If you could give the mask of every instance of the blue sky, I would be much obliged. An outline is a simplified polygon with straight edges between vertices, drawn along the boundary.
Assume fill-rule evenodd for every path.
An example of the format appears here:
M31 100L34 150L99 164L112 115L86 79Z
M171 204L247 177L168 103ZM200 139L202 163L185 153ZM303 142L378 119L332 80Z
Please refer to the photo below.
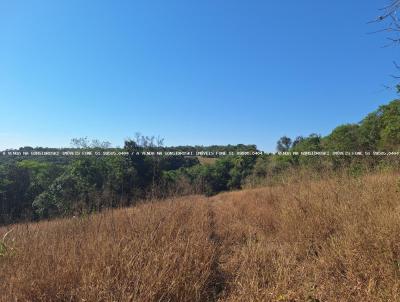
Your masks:
M381 0L346 0L230 1L210 0L104 1L96 0L40 1L0 1L0 149L24 146L68 146L71 138L86 137L109 141L116 145L122 145L125 138L134 136L135 132L165 137L166 145L254 143L267 152L274 150L276 141L283 135L294 136L315 133L326 135L338 124L359 121L364 115L396 97L395 91L385 89L382 85L395 85L390 75L396 72L392 62L398 58L396 47L383 48L386 42L386 34L367 34L381 27L367 23L379 14L379 9L388 2Z

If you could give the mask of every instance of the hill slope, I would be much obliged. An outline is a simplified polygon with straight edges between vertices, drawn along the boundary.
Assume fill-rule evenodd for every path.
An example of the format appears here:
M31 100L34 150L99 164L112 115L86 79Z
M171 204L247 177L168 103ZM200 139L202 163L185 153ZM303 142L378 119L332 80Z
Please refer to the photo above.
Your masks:
M378 174L361 178L340 178L313 182L305 180L278 186L220 194L211 198L195 196L139 205L133 208L110 211L86 217L43 222L0 229L0 235L12 229L0 245L0 301L278 301L398 301L400 297L400 197L397 174Z

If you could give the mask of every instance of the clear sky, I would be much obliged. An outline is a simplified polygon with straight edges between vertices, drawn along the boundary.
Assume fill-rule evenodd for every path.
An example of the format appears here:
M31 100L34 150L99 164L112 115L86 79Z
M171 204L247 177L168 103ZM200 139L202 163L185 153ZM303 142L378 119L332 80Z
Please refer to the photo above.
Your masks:
M366 23L376 17L387 1L381 0L290 0L286 1L270 0L227 1L215 0L159 0L155 1L47 0L0 0L0 149L24 146L68 146L71 138L86 137L109 141L115 145L123 145L124 138L133 137L135 132L165 137L166 145L254 143L267 152L274 150L276 141L283 135L294 136L315 133L326 135L338 124L359 121L364 115L396 97L395 91L385 89L383 85L394 85L391 75L396 72L392 62L398 58L398 47L382 48L386 43L386 34L367 34L381 27Z

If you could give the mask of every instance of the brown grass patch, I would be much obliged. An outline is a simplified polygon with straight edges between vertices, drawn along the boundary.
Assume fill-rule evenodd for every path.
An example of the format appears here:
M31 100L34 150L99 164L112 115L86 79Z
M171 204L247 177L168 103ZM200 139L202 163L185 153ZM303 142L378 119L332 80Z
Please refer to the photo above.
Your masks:
M193 196L137 206L133 208L109 211L84 218L65 219L15 226L4 242L8 249L0 259L0 301L269 301L400 301L400 196L397 175L387 173L358 178L335 178L318 181L303 180L276 186L221 194L211 198ZM9 229L0 227L0 238Z

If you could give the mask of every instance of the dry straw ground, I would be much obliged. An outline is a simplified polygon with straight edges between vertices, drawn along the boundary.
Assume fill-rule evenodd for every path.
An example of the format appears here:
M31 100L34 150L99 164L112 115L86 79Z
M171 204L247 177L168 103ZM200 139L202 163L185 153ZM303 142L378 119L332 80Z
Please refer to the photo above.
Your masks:
M0 269L0 301L277 301L400 301L400 210L399 175L384 173L358 178L338 177L319 181L295 180L276 186L221 194L211 198L195 196L139 205L133 208L109 211L83 218L66 219L0 228L0 237L12 228L1 244Z

